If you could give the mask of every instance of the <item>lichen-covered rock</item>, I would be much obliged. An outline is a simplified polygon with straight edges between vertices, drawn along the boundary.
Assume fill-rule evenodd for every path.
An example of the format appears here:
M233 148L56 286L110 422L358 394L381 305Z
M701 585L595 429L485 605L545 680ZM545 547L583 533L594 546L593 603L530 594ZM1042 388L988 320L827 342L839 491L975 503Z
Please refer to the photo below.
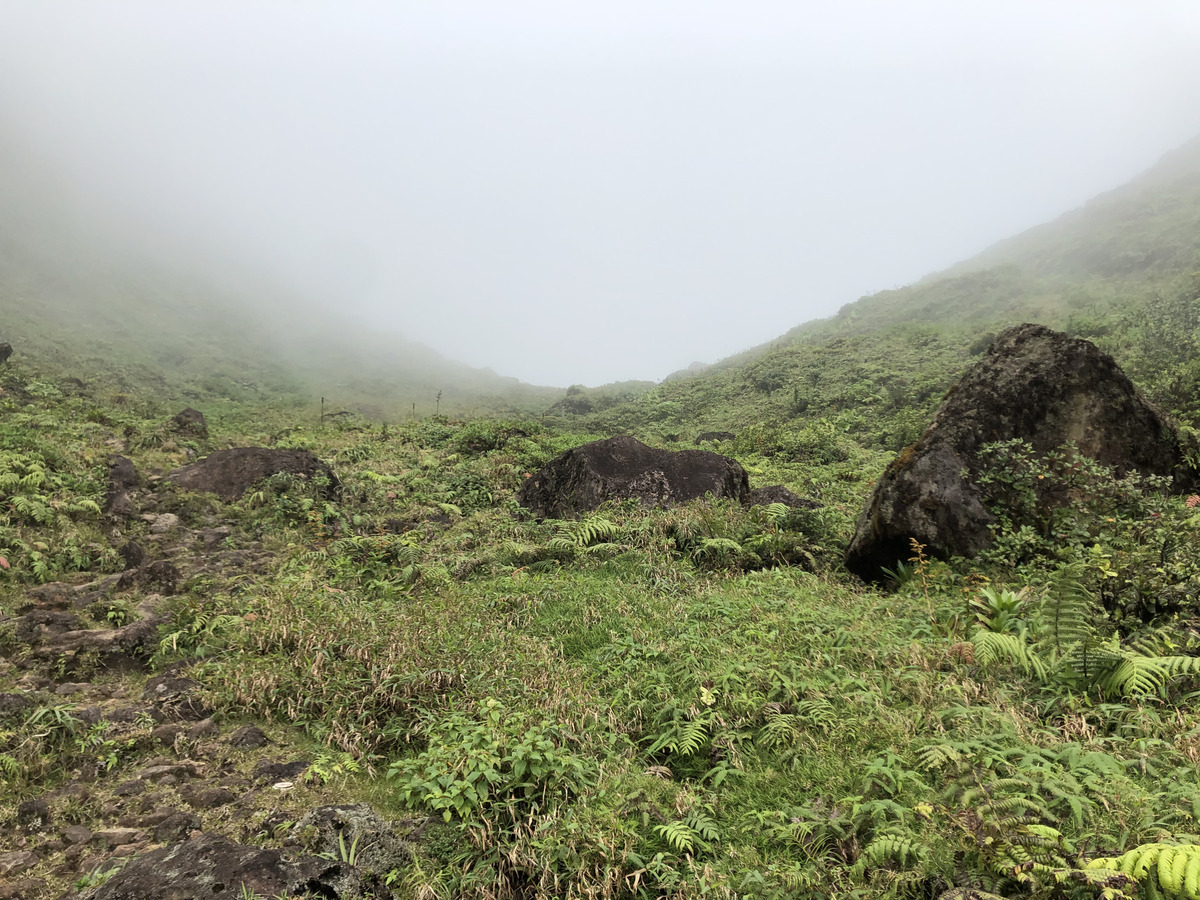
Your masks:
M203 413L190 407L182 410L170 419L169 426L171 430L182 435L199 438L207 438L209 434L207 422Z
M1172 425L1141 394L1113 360L1094 345L1038 325L1026 324L1007 329L997 336L986 354L949 393L923 436L891 462L880 479L861 517L846 556L847 568L865 578L878 581L881 569L911 556L910 541L915 538L936 556L974 556L991 544L993 517L985 506L976 480L981 471L980 450L985 444L1017 438L1027 440L1036 452L1047 453L1071 441L1081 453L1123 474L1130 471L1171 477L1177 490L1193 489L1199 476L1186 462L1186 451Z
M518 494L518 502L539 517L567 518L594 509L609 500L635 499L647 505L667 506L705 497L740 499L748 492L748 478L742 466L734 460L712 452L696 450L672 451L651 448L631 437L620 436L582 445L556 457L527 479Z
M225 501L236 500L255 483L274 474L286 473L306 478L324 477L327 481L331 493L339 488L338 480L330 467L310 452L304 450L247 447L216 451L204 458L165 475L165 480L188 490L213 493Z
M412 859L411 845L397 833L393 824L383 819L367 804L324 806L311 810L299 819L292 828L288 843L320 856L337 858L353 849L357 867L367 872L382 874L408 866Z
M98 888L82 895L90 900L196 900L201 897L282 896L317 896L331 898L356 898L363 895L361 879L351 866L338 861L305 856L293 859L278 850L240 845L218 835L204 834L165 848L153 851L129 863Z

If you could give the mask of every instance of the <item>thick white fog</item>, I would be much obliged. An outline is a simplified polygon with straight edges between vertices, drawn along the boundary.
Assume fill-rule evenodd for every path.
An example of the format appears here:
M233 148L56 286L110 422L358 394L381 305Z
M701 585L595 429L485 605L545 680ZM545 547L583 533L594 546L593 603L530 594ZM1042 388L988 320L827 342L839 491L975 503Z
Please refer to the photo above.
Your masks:
M343 320L398 331L463 361L544 385L658 378L691 362L727 356L870 292L907 283L1115 187L1200 130L1200 5L1194 1L1133 3L1098 0L851 2L655 0L559 2L107 1L0 0L0 140L53 187L55 210L115 252L176 261L214 276L250 270Z

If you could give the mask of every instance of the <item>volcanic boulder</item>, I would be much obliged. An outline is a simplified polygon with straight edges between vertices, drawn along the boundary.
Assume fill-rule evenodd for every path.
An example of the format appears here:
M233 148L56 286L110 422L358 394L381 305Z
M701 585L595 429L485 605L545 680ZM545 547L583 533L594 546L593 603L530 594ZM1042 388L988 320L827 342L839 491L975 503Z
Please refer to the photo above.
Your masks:
M741 499L748 491L748 477L739 462L715 453L697 450L671 451L651 448L628 436L619 436L582 445L556 457L528 479L517 494L519 503L540 517L566 518L594 509L608 500L636 499L646 505L667 506L704 497Z
M976 479L981 472L980 449L988 443L1022 438L1038 453L1050 452L1071 441L1083 455L1123 473L1132 471L1173 477L1176 490L1194 489L1198 474L1188 467L1181 439L1163 415L1143 397L1112 359L1092 344L1037 325L1023 324L999 333L983 358L949 392L924 435L888 465L860 518L846 557L847 568L867 579L879 579L881 569L911 556L910 539L916 538L935 556L974 556L991 544L994 518L984 505Z
M189 407L182 410L172 417L168 423L171 430L182 435L199 438L207 438L209 434L206 418L200 411Z
M308 450L280 449L247 447L216 451L202 459L169 473L164 479L188 490L216 493L224 501L236 500L254 483L277 473L287 473L307 478L323 476L329 480L329 492L337 491L339 483L331 468Z

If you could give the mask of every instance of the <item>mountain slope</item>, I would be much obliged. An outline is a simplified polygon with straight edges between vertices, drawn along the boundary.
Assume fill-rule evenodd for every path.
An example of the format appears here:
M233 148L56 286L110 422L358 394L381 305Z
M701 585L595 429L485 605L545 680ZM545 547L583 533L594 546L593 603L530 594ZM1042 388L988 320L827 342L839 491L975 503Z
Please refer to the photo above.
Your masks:
M1200 268L1200 142L1199 138L1169 154L1147 173L1054 221L1015 236L950 269L903 288L881 292L848 304L832 318L802 324L771 342L730 357L697 372L679 372L637 401L590 417L587 425L602 430L646 429L663 437L746 427L757 422L829 418L873 444L894 451L913 439L943 393L999 329L1018 322L1035 321L1093 340L1115 356L1154 398L1186 423L1200 423L1200 368L1196 363L1200 307L1196 270Z

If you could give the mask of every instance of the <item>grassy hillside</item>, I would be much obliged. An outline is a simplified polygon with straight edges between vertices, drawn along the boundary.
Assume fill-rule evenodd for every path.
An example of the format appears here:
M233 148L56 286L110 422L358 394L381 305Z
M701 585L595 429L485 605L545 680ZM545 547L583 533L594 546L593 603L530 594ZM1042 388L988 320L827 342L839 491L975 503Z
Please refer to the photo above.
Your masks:
M904 288L881 292L847 305L833 318L802 324L774 341L689 374L683 371L634 401L573 420L604 433L633 429L689 441L704 430L735 430L759 423L810 423L817 418L872 445L896 451L916 437L940 397L1001 328L1024 321L1040 322L1092 340L1114 356L1158 402L1188 425L1200 425L1200 377L1195 360L1200 317L1200 139L1172 152L1146 174L1058 219L1002 243L957 266Z

